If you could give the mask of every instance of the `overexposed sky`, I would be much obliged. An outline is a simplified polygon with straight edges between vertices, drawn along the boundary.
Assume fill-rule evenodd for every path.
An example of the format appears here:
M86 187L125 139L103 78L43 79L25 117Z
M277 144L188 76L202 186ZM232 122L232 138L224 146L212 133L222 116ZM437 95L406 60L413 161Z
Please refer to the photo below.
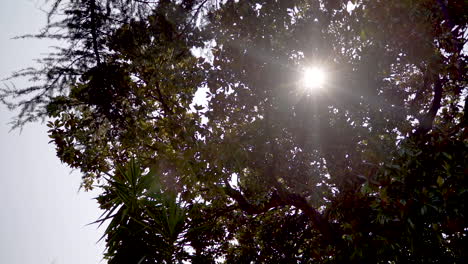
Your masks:
M103 228L97 230L97 225L86 225L98 219L100 213L97 204L93 199L98 193L79 192L80 176L78 172L74 173L55 156L54 146L49 143L46 124L36 123L26 125L21 133L18 129L10 132L9 122L14 113L8 111L4 106L0 104L0 263L11 264L88 264L101 263L104 243L95 244L103 233ZM34 65L33 59L47 52L52 42L27 39L23 40L11 40L15 36L30 33L37 33L46 21L45 13L39 9L44 7L45 0L0 0L0 79L6 78L12 71ZM13 83L18 87L25 86L25 80L0 81L2 86Z

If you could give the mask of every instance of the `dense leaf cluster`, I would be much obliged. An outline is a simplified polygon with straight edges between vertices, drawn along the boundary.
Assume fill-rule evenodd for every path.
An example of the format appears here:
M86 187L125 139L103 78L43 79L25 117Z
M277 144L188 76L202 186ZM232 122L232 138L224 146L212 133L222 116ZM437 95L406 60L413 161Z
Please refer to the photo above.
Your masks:
M467 196L468 150L467 56L466 51L468 12L466 1L412 0L391 1L293 0L218 1L212 0L92 0L72 1L58 0L52 8L49 25L37 37L64 39L70 44L42 60L44 68L15 73L13 77L30 76L38 85L23 89L3 89L0 98L11 106L21 108L16 125L43 117L51 117L49 132L60 159L83 173L83 187L103 190L97 201L106 212L100 221L110 221L105 233L107 244L106 257L110 263L336 263L460 263L466 262L467 228L465 206ZM307 91L300 80L304 68L314 65L324 68L329 76L323 90ZM24 101L8 103L20 96ZM53 16L60 10L65 16Z

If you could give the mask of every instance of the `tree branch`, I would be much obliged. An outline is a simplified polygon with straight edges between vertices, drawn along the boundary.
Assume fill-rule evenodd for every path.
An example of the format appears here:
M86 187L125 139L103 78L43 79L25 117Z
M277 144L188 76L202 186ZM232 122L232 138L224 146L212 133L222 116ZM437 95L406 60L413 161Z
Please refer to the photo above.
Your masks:
M99 51L98 46L97 38L98 38L97 34L96 15L96 5L95 0L91 0L90 3L90 9L91 29L91 33L92 37L93 49L95 56L97 65L99 65L101 64Z
M432 128L434 119L435 119L437 112L441 106L442 92L442 84L440 78L437 77L434 83L434 96L431 107L430 108L428 112L420 119L420 123L414 134L417 135L423 135L429 132Z
M266 212L270 209L278 207L288 205L280 201L280 197L278 196L277 192L273 192L273 193L269 200L265 203L261 205L256 205L250 204L247 200L242 194L242 193L232 188L226 178L224 181L225 185L224 189L227 195L235 200L238 204L241 210L249 214L260 214Z
M321 232L325 240L331 243L339 239L338 232L335 231L327 220L314 208L309 204L305 198L297 194L290 193L283 189L274 191L270 198L266 203L259 205L254 205L248 202L246 198L242 194L242 193L232 188L226 179L224 181L226 194L235 200L238 204L240 209L248 214L260 214L269 211L270 209L290 205L302 210L311 220L313 225Z

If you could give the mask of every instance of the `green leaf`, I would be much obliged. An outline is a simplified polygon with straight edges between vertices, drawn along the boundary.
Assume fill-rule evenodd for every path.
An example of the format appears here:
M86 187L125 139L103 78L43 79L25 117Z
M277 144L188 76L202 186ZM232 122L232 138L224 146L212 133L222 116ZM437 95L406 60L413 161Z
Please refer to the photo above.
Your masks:
M437 184L440 186L442 186L443 185L445 181L444 180L441 176L438 176L437 180Z

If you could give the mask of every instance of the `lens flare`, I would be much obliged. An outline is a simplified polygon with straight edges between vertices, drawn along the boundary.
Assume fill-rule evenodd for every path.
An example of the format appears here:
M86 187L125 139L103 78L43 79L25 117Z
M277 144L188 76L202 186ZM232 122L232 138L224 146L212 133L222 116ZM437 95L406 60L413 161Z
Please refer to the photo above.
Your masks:
M311 68L307 68L303 71L302 84L308 89L319 89L323 88L326 78L326 74L323 69L317 67L313 67Z

